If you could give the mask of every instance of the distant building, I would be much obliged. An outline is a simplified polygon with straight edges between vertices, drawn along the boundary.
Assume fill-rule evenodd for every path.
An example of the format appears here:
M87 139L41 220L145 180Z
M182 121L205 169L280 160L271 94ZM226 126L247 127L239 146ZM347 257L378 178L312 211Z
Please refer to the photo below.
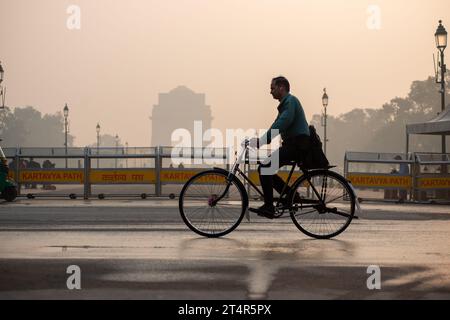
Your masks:
M192 138L194 133L194 121L202 121L202 128L203 132L211 127L212 118L210 106L205 104L205 94L201 93L196 93L184 86L179 86L168 93L159 93L159 103L153 106L152 114L151 118L152 122L152 127L151 146L168 146L172 145L171 138L172 132L179 128L184 128L191 132Z

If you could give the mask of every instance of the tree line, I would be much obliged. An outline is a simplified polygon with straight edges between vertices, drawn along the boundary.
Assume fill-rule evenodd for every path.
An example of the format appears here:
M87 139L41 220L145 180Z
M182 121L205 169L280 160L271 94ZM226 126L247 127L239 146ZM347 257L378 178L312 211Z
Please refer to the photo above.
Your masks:
M439 92L440 85L436 84L434 76L422 81L415 81L411 84L409 94L405 97L395 97L380 108L357 108L338 116L327 116L327 156L332 164L342 165L345 151L381 152L404 153L406 145L406 124L425 122L434 118L441 112L441 96ZM410 151L423 152L441 152L441 136L425 136L413 135L410 139ZM322 116L316 113L312 118L311 122L316 128L323 139ZM450 106L449 86L447 86L446 105ZM447 77L447 84L449 83L450 77Z
M346 113L336 116L328 116L327 123L327 136L329 140L327 144L327 154L331 163L342 166L345 151L387 152L400 153L405 152L406 124L427 121L437 116L441 109L441 98L439 92L439 85L435 83L435 77L430 77L425 80L413 82L406 97L396 97L379 108L356 108ZM11 109L7 107L0 111L0 138L3 139L2 147L64 147L64 118L61 112L54 114L43 114L30 105L26 107ZM413 136L410 142L412 151L435 152L440 152L441 145L439 136ZM100 137L100 147L115 147L115 139L113 135L105 134ZM322 115L314 114L311 121L323 139ZM68 133L68 146L74 146L75 137ZM446 100L450 105L450 95L448 86ZM95 141L89 147L97 147ZM450 81L450 76L447 76L447 85Z
M64 117L62 113L58 112L54 114L43 114L32 106L20 107L12 109L8 107L0 111L0 139L2 139L1 145L5 148L10 147L64 147L65 138ZM116 142L115 136L110 134L104 134L100 136L100 147L116 147ZM68 147L75 147L75 137L70 133L70 129L67 137L68 143ZM94 142L89 147L96 147L98 143ZM122 146L120 140L117 146Z

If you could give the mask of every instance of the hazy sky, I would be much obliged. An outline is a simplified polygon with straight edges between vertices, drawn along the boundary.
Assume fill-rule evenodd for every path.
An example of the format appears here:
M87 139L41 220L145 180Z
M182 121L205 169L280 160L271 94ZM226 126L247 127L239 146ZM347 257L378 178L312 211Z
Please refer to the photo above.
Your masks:
M422 80L433 74L432 54L435 50L434 33L440 18L450 32L450 0L180 0L0 0L0 59L6 71L4 84L8 87L7 105L14 107L32 105L44 113L54 113L69 104L71 133L76 136L76 145L81 146L95 142L95 125L100 122L103 133L117 134L132 146L146 146L150 144L150 119L152 106L158 102L158 93L167 92L179 85L186 85L195 91L206 94L206 103L212 107L213 126L219 128L264 128L269 126L276 114L276 103L269 94L270 78L282 74L290 80L293 92L302 102L309 120L314 113L320 113L322 90L326 85L330 97L329 112L334 116L357 107L380 107L394 97L406 95L413 80ZM78 5L81 11L81 29L72 31L66 27L69 5ZM380 29L373 28L375 14L369 9L372 4L380 8Z

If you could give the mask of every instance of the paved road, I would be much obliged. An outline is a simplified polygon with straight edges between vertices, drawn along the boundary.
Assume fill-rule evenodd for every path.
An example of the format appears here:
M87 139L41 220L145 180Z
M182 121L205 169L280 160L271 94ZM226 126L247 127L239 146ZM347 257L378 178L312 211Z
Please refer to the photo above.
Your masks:
M361 219L354 221L346 232L333 240L313 240L300 233L289 219L272 221L252 216L251 222L243 222L236 231L222 239L204 239L189 231L179 217L176 202L152 200L142 201L110 200L106 201L58 200L22 200L14 204L0 203L0 299L7 299L61 299L85 298L118 299L373 299L450 299L450 206L363 203ZM66 270L69 265L78 265L81 269L81 290L68 290L66 286L67 275ZM367 289L368 265L378 265L381 271L381 290Z

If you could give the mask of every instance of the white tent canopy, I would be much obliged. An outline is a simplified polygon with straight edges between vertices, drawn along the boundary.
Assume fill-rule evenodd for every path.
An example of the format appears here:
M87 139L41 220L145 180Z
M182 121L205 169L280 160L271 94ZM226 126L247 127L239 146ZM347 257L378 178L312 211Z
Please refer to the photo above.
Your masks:
M450 106L446 106L448 107L435 118L426 122L420 123L410 124L406 125L406 152L409 153L409 135L412 134L438 135L443 136L450 135Z
M442 135L450 135L450 107L447 107L444 111L440 113L437 117L429 121L421 123L410 124L406 125L406 129L407 135L412 134L419 134Z

